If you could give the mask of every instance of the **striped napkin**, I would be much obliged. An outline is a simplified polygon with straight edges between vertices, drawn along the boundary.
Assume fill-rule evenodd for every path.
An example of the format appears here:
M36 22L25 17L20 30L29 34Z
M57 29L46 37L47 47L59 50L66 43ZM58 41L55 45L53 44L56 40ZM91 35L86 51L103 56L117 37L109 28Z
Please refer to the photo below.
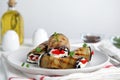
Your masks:
M110 59L116 59L116 63L118 61L119 64L120 62L120 49L116 48L110 41L106 40L102 41L97 47L97 48L106 54L112 58Z

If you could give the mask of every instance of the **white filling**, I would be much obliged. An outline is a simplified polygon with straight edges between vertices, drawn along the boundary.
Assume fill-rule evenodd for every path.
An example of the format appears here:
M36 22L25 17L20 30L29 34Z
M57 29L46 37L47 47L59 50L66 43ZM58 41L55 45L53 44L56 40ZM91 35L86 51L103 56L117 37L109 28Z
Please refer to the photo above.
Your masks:
M49 53L51 57L52 56L53 56L57 58L58 58L66 56L68 56L68 53L67 48L64 52L64 54L60 53L62 54L54 54L51 52L55 50L56 49L51 49Z

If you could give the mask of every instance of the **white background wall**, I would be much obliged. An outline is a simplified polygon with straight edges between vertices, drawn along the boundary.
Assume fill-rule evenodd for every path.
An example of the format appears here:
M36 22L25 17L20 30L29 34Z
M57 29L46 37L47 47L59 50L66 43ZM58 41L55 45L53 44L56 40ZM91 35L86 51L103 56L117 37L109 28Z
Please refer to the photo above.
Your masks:
M34 30L40 27L40 28L44 28L48 33L49 35L53 33L54 32L61 32L65 34L70 38L79 38L82 32L83 33L99 33L107 35L105 36L116 35L120 35L120 0L17 0L17 4L16 9L21 13L24 18L24 22L25 36L27 38L31 38ZM0 18L7 9L7 4L6 4L8 0L0 0Z

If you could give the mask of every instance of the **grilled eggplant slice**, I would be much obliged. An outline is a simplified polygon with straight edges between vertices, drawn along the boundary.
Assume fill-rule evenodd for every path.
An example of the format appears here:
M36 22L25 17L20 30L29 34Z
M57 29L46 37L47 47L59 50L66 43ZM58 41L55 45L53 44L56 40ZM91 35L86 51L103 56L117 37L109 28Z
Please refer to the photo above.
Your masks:
M69 57L58 58L51 56L47 54L44 54L40 56L38 63L39 63L38 66L42 68L56 69L66 69L79 68L83 67L87 64L87 60L84 58L78 58L67 56Z
M36 64L38 61L38 59L41 54L46 52L48 45L48 41L46 41L44 42L39 45L34 49L28 53L27 58L27 62Z
M90 47L81 47L75 50L74 51L74 57L83 57L87 59L89 61L90 61L92 56L91 49Z
M67 47L69 50L70 48L70 44L68 38L64 35L60 33L55 33L51 36L50 37L48 43L48 50L52 48L58 48L62 46Z
M55 33L51 36L50 37L48 43L48 49L47 53L51 56L58 57L65 57L69 55L70 44L68 38L64 35L60 33Z

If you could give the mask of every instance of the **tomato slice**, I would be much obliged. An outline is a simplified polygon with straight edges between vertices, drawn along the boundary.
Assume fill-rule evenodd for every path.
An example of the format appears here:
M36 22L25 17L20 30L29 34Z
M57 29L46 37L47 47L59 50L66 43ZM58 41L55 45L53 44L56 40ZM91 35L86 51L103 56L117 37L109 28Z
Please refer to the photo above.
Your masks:
M66 52L63 50L56 49L51 52L54 54L60 55L58 54L64 54Z
M86 64L84 63L88 62L87 59L84 59L79 62L82 62L82 64Z

